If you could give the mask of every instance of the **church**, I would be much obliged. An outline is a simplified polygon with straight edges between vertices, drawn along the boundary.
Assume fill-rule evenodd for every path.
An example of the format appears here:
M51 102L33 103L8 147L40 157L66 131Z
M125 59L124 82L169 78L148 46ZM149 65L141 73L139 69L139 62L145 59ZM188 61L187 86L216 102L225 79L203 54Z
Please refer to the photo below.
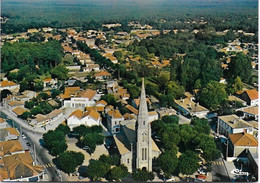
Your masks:
M113 135L114 140L121 157L120 158L121 164L123 164L127 167L129 172L131 172L136 169L144 169L148 171L152 171L152 159L158 157L161 152L155 143L151 136L151 124L149 121L148 109L146 99L145 88L144 84L144 80L142 77L142 84L140 100L137 121L128 121L121 125L122 129L119 134Z

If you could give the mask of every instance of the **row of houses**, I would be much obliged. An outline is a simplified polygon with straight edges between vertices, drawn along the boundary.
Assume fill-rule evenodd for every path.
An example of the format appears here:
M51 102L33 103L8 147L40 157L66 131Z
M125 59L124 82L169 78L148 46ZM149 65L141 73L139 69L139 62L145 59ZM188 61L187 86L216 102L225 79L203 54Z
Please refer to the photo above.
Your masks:
M13 181L39 181L44 179L44 166L36 164L36 161L32 157L29 149L21 137L21 134L14 128L10 128L4 119L0 117L0 181L3 182L8 181L6 182Z

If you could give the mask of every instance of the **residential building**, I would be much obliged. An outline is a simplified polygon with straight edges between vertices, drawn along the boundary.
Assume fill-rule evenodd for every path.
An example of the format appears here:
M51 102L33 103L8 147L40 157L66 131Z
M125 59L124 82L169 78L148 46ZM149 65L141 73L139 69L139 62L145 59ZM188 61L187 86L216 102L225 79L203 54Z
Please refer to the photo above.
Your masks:
M17 116L23 115L22 114L27 111L25 108L19 106L17 107L12 110Z
M91 126L97 125L101 125L101 119L100 115L96 110L92 110L85 112L79 109L77 110L75 110L67 119L67 124L69 127L71 131L72 131L74 127L82 125Z
M241 102L243 106L246 106L247 102L233 95L229 95L228 97L228 101L233 102Z
M161 109L156 109L157 113L159 114L159 118L161 118L166 115L176 115L176 111L174 109L168 108L159 108Z
M229 147L228 151L231 152L228 154L232 154L233 157L245 157L248 152L249 148L252 153L257 153L258 151L258 142L256 138L252 135L248 133L239 133L235 134L229 134Z
M97 64L90 64L86 67L83 67L83 72L89 72L93 71L97 72L100 71L100 66Z
M251 107L246 107L238 109L236 110L238 111L242 111L244 115L243 114L243 118L247 119L252 118L256 121L258 121L258 106L249 106Z
M148 114L148 122L152 122L156 120L158 120L158 113L155 111L149 111Z
M200 105L198 104L200 103L196 103L190 98L184 98L186 99L175 100L175 104L176 103L179 110L185 115L195 116L201 118L206 118L207 114L209 111L208 109Z
M58 82L57 79L48 78L43 80L43 84L44 88L55 88L56 87Z
M85 89L87 90L80 91L73 97L70 98L70 100L64 100L64 107L81 108L83 108L91 106L95 106L97 100L98 101L100 99L101 95L96 93L96 91L89 89Z
M12 81L4 80L5 81L1 81L0 84L0 92L3 90L8 90L14 93L18 93L20 88L20 85L17 84Z
M8 124L5 119L1 118L0 119L0 129L5 128L9 127L8 126Z
M102 71L101 71L97 73L94 74L95 79L99 81L104 81L111 78L111 74L108 72L104 70Z
M109 130L112 134L119 133L120 131L120 126L121 122L125 121L124 120L124 118L121 114L119 110L111 110L107 112L107 125Z
M250 89L252 90L247 90L242 93L241 95L241 99L245 100L247 103L247 105L254 106L258 105L258 91L254 89Z
M38 114L34 117L36 118L32 120L29 124L34 127L40 127L45 126L49 124L50 125L60 117L63 115L63 110L61 109L55 109L55 110L46 115Z
M23 101L17 101L15 100L8 103L8 108L12 110L17 107L21 107L24 108L24 106L25 102Z
M63 99L67 99L73 97L80 91L80 87L65 87L64 94L60 94L59 97Z
M5 141L14 140L18 140L18 139L20 135L20 133L15 129L17 128L3 128L5 129L0 129L0 141Z
M22 145L19 140L11 140L7 141L4 141L0 142L0 153L1 151L4 157L7 156L13 155L15 154L24 153L25 151Z
M246 131L247 133L254 134L255 130L256 131L258 130L256 129L249 123L240 118L236 115L227 115L225 116L220 116L218 117L217 132L218 134L222 134L226 136L227 138L229 134L231 134L242 133Z
M44 167L40 165L35 165L35 163L30 154L31 153L25 152L27 153L21 153L12 155L5 157L2 158L3 162L2 166L0 168L0 181L2 182L9 181L14 181L18 182L21 181L32 182L36 182L41 180L44 179Z

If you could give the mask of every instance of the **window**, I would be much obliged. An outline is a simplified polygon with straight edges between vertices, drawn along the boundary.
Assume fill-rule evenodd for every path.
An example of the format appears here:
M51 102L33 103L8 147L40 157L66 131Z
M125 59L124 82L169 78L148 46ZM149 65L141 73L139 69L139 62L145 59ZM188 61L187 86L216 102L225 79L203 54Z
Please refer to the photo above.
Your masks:
M142 160L144 160L144 148L142 148Z
M117 125L117 122L115 120L115 125Z
M145 160L147 160L147 148L145 148Z
M129 159L127 159L127 163L129 164Z
M145 121L143 121L143 125L145 125Z

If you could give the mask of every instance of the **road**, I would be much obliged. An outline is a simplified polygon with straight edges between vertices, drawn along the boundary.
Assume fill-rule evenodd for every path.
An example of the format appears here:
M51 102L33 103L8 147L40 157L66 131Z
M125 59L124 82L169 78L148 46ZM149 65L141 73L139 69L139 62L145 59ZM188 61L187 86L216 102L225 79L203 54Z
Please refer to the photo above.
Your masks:
M0 114L0 116L6 119L7 119L7 115L9 119L7 120L11 126L13 124L17 129L26 135L26 141L28 141L31 145L31 152L33 152L33 147L35 143L35 146L37 159L39 163L45 166L45 169L49 177L49 181L60 181L60 179L56 172L56 167L50 165L53 165L52 161L52 157L49 155L47 150L40 145L39 140L42 138L43 132L39 132L35 130L32 129L32 127L30 127L23 121L19 119L7 110L6 108L0 107L0 111L2 111Z
M215 182L229 182L230 180L227 170L225 166L224 161L222 158L220 158L218 159L213 162L212 163L212 181Z

